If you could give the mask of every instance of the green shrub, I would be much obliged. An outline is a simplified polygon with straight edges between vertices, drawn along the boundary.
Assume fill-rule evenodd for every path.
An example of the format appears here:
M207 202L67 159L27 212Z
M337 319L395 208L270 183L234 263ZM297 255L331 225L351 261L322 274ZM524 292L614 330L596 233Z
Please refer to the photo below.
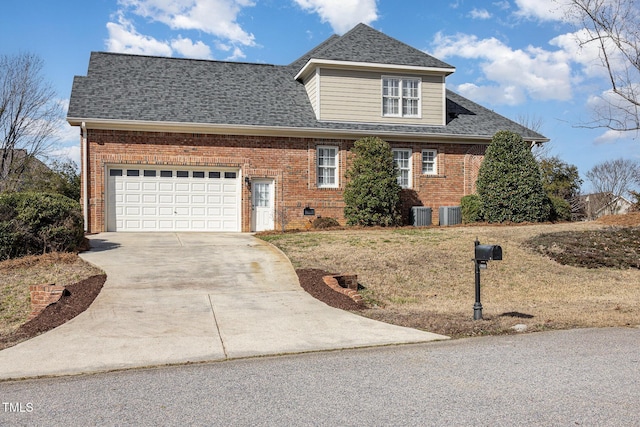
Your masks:
M549 220L553 221L572 221L572 211L570 203L564 199L560 197L549 195L549 202L551 205L550 209L551 211Z
M397 174L392 152L388 143L379 138L369 137L356 141L353 148L354 156L353 162L347 173L348 182L344 190L345 216L349 225L377 226L394 226L401 223L401 216L400 209L401 203L400 194L401 188L397 181Z
M461 207L462 219L463 223L472 223L482 221L482 203L480 198L476 193L471 195L465 196L461 199Z
M547 196L543 188L540 170L536 161L529 148L520 135L507 131L500 131L495 134L486 152L485 157L479 171L477 183L477 191L482 203L484 219L490 222L541 222L549 219L550 207Z
M314 220L312 224L313 228L318 229L328 228L333 227L339 227L340 225L338 221L334 218L328 217L319 217L315 219Z
M59 194L35 193L5 193L0 195L0 260L35 254L57 251L76 251L82 243L84 235L83 226L83 219L79 203Z

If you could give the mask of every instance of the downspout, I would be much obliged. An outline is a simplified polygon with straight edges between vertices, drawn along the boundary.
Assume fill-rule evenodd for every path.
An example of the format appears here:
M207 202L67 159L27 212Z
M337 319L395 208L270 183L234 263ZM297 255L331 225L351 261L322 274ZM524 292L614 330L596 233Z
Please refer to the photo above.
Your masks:
M82 134L81 141L81 150L82 154L81 167L81 177L83 186L82 190L83 198L83 208L84 230L85 233L88 232L88 210L89 206L88 197L88 184L87 177L88 179L87 167L88 163L87 136L87 132L86 123L83 121L81 125Z

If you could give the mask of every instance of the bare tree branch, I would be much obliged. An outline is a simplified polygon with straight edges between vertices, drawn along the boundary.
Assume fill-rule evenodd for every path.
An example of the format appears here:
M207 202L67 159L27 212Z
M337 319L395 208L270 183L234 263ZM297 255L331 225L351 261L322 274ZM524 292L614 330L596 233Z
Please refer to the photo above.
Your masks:
M62 108L55 101L55 93L51 86L41 76L43 61L37 56L25 53L12 56L4 55L0 56L0 191L17 190L21 177L38 157L45 156L56 141L56 127L62 118Z
M630 159L617 159L603 162L595 166L585 174L587 178L591 183L593 188L596 193L603 193L609 194L613 197L618 196L628 196L635 185L640 184L640 164Z
M578 40L581 46L597 44L602 65L606 69L610 83L611 90L604 93L594 107L595 116L593 122L585 124L585 127L602 127L621 132L632 131L640 132L640 31L640 0L569 0L569 15L575 21L580 21L587 33Z

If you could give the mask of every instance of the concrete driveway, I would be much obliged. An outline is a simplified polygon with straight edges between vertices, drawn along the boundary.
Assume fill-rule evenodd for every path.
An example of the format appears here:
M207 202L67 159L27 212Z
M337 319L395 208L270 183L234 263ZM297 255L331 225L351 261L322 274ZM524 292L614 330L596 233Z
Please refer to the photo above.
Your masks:
M246 357L395 344L424 342L448 338L440 335L390 325L332 308L308 295L299 285L295 272L288 259L276 248L248 234L188 233L103 233L91 237L92 250L82 254L83 258L103 269L109 277L102 291L89 309L66 324L26 342L0 352L0 379L73 374L158 365L221 360Z

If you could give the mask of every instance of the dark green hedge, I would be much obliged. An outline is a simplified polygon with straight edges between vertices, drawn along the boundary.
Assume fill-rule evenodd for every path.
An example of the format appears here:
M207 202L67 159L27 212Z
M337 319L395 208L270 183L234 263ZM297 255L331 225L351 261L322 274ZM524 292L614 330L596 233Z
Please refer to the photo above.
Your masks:
M6 193L0 194L0 260L57 251L73 252L78 250L84 238L83 221L80 204L62 195L56 194L26 192L28 193Z
M344 212L348 225L375 226L392 226L399 225L402 219L401 212L400 186L397 181L397 173L391 149L388 143L377 137L366 137L355 142L352 151L354 155L352 164L346 175L348 179L343 196L345 204Z
M550 205L546 194L543 188L541 175L539 167L529 148L525 143L520 135L507 131L499 131L494 136L486 152L485 157L479 171L477 182L477 192L481 199L484 219L489 222L537 222L546 221L550 215Z
M482 211L482 203L480 197L476 194L464 196L461 200L461 209L462 219L463 223L473 223L478 222L483 220Z

